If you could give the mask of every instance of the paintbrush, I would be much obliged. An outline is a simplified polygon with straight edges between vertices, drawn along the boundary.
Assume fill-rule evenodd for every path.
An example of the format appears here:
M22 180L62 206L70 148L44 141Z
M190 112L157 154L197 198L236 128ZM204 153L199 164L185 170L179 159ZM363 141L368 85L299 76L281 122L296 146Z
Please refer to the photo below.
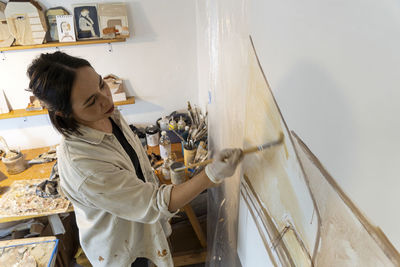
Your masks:
M174 134L179 137L180 140L181 138L181 141L186 142L186 140L177 132L175 130L171 129Z
M284 139L284 136L282 132L280 132L279 137L277 140L270 142L257 146L248 148L243 150L243 155L245 155L253 153L259 151L263 151L272 147L282 144ZM189 166L184 166L180 168L175 169L174 171L179 171L184 170L190 168L194 168L198 166L204 166L209 164L213 162L213 159L209 159L202 162L190 164Z

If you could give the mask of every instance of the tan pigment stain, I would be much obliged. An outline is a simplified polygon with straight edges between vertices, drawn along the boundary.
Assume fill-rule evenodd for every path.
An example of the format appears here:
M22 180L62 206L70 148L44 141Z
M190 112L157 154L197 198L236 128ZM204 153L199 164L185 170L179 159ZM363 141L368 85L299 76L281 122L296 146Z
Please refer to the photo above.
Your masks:
M346 267L359 266L368 267L383 266L388 267L399 266L398 261L392 255L388 254L384 247L381 247L384 242L377 242L362 224L356 214L360 212L354 207L350 208L343 199L343 195L339 194L340 189L327 181L332 179L315 157L304 145L300 145L300 141L296 137L294 142L301 162L307 175L309 182L311 191L316 201L321 218L321 242L315 262L315 266L341 266ZM396 257L399 258L398 252Z
M100 262L104 260L105 259L101 256L100 255L98 259Z
M165 257L167 254L167 250L165 249L163 250L161 251L163 252L159 251L157 253L159 257Z
M286 159L290 158L289 157L289 155L286 143L283 144L283 145L285 153Z

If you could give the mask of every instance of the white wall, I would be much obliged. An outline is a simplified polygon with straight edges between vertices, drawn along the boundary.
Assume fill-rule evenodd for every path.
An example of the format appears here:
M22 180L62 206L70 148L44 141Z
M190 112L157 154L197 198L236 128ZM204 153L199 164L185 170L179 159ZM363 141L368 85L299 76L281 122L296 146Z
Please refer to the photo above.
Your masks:
M294 130L307 144L351 198L373 223L381 227L393 244L400 250L400 215L398 211L400 180L400 143L397 139L400 135L400 89L400 5L398 1L390 0L377 1L373 0L333 1L304 0L300 2L293 0L274 1L270 0L251 0L249 10L250 30L264 70L290 129Z
M238 234L238 238L237 242L238 244L237 250L241 265L245 267L273 267L274 265L269 256L259 232L252 214L251 214L245 201L240 194L239 207Z
M130 27L133 31L133 36L123 43L112 43L112 52L108 52L108 44L62 47L61 51L88 59L99 74L105 75L113 72L125 80L128 94L136 96L136 104L121 107L122 112L129 123L153 123L162 115L167 115L175 110L185 108L188 100L197 104L198 92L196 44L196 17L194 0L171 0L167 1L155 0L120 1L95 1L91 0L84 3L115 2L126 2L129 8L129 19ZM26 75L26 70L32 59L41 53L54 52L56 48L4 52L5 59L0 61L0 88L4 90L11 104L14 109L25 108L29 100L29 93L24 91L28 86L29 81ZM32 117L0 120L0 134L9 142L10 146L17 146L21 148L36 147L55 144L59 141L59 136L52 128L46 115ZM62 1L53 1L48 0L39 2L47 8L61 5L71 12L71 5L83 2L78 0Z

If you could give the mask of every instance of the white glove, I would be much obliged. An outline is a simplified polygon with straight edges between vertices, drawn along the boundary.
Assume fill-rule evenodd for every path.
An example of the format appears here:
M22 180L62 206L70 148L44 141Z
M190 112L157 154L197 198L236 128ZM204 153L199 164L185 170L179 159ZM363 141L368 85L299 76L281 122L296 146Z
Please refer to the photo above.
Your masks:
M214 183L220 183L225 178L229 177L233 175L235 171L237 166L240 162L243 157L243 151L240 149L224 149L217 154L212 163L206 166L205 171L209 179Z

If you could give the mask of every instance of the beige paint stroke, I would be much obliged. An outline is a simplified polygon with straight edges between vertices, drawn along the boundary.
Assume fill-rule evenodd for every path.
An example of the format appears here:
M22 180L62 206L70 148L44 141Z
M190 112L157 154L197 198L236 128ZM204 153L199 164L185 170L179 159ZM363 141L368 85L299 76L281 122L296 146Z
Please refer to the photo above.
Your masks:
M385 266L400 266L400 255L379 228L372 225L362 213L355 206L304 143L293 132L295 148L309 183L311 191L316 201L321 218L321 241L318 254L315 260L315 266L341 266L346 267L361 266L366 267Z
M398 252L379 228L371 224L342 190L317 159L299 138L294 134L290 134L273 96L258 60L253 46L249 54L249 66L250 72L246 103L245 137L244 148L275 140L281 131L285 134L285 141L283 145L267 151L246 156L243 165L243 175L241 193L249 208L270 257L275 266L316 266L320 267L331 266L351 267L356 266L400 266L400 256Z
M249 44L249 81L247 89L244 142L244 148L257 145L276 140L282 131L285 136L285 142L279 146L262 152L251 154L245 157L243 164L243 173L260 201L260 203L272 219L276 231L281 232L290 225L291 230L284 233L280 239L279 246L284 246L290 263L296 266L312 266L310 258L313 254L318 234L318 225L317 216L312 216L315 212L313 201L303 175L302 170L291 142L289 133L274 99L268 84L265 78L252 45ZM278 235L272 239L279 239Z

